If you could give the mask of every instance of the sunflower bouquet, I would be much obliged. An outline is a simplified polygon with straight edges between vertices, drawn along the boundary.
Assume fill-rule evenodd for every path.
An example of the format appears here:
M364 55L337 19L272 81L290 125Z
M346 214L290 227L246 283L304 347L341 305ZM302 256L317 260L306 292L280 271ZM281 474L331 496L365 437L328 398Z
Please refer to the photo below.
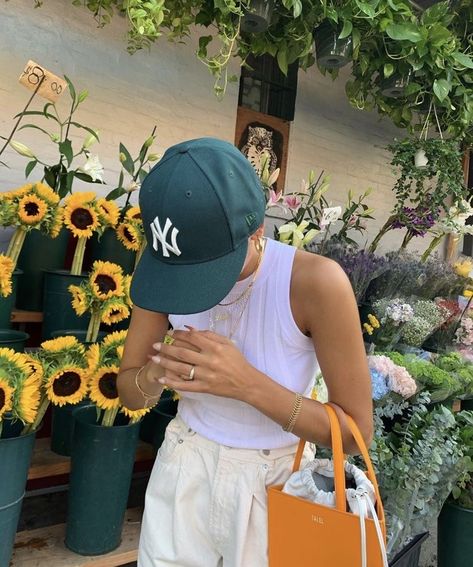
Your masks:
M74 336L64 336L42 342L41 347L32 357L42 366L42 381L41 398L36 418L31 429L36 428L41 421L50 403L59 406L67 404L76 404L83 400L87 393L87 360L85 355L86 351L85 347Z
M127 331L117 331L106 336L101 343L95 343L90 346L87 354L89 374L89 396L92 402L97 406L98 414L98 421L105 426L112 426L119 411L123 413L130 419L130 423L136 423L151 409L131 410L121 405L117 388L117 379Z
M0 226L15 226L16 228L9 245L6 255L11 258L15 267L27 233L32 230L38 230L52 238L57 237L63 224L62 210L59 204L60 198L52 189L43 183L38 182L33 184L27 184L13 191L0 194Z
M14 269L14 264L12 259L4 254L0 254L0 296L4 297L8 297L12 292L12 277Z
M68 288L72 296L72 306L78 317L88 312L92 313L87 333L86 342L96 342L101 322L110 325L128 318L130 314L131 302L129 292L131 277L123 274L122 268L114 263L97 260L93 264L90 276L78 286L72 285Z
M18 420L33 430L37 427L37 418L41 395L42 371L41 365L27 354L18 353L8 348L0 348L0 438L2 433L3 422L7 419Z
M136 263L138 262L146 244L141 213L139 206L132 206L126 211L124 219L117 225L116 232L117 238L124 246L128 250L136 252Z
M64 224L77 240L71 271L71 275L80 275L82 270L85 248L87 240L92 237L95 232L101 235L107 227L115 228L119 218L119 209L115 202L101 198L97 199L95 192L76 192L71 195L65 200L64 209Z

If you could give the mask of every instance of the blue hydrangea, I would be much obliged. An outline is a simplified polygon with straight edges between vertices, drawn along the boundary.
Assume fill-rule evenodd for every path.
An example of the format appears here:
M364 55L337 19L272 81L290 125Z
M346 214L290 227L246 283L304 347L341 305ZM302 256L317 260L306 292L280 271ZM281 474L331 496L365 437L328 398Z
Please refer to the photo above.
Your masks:
M372 396L374 400L378 400L382 398L390 392L390 390L388 386L386 377L378 371L374 369L370 369L371 378L372 386Z

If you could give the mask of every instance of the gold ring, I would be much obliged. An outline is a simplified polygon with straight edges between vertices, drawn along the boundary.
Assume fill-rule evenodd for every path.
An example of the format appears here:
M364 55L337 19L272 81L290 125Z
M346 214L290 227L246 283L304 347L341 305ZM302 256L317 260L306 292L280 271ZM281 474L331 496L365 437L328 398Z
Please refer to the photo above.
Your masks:
M188 376L187 380L190 381L194 380L195 369L195 365L192 365L191 369Z

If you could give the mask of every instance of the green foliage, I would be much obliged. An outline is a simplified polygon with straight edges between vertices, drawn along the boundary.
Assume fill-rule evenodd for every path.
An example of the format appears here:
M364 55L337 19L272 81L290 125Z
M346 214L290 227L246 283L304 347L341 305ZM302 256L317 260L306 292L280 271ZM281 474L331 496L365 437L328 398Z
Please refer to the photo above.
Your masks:
M376 108L381 114L388 115L398 127L415 126L415 114L426 104L434 103L439 110L442 129L458 137L470 135L473 118L473 100L471 92L473 61L471 54L473 30L473 6L469 0L459 0L451 4L446 1L438 3L423 12L418 10L407 0L350 0L346 1L284 0L275 3L268 31L252 34L240 32L241 20L252 0L216 0L212 2L201 0L72 0L75 5L83 5L92 12L101 27L108 23L114 12L125 12L129 22L128 47L130 52L148 47L162 35L172 41L183 42L190 36L193 26L199 26L200 35L197 56L216 78L215 89L218 95L224 94L228 80L227 67L232 56L239 56L244 64L248 55L272 54L284 73L289 65L298 60L301 68L306 69L315 63L313 52L313 40L320 23L324 21L333 27L340 38L351 38L353 49L353 78L346 85L347 96L354 107L362 109ZM407 78L408 85L403 99L390 99L382 94L383 78ZM320 69L336 77L338 71Z

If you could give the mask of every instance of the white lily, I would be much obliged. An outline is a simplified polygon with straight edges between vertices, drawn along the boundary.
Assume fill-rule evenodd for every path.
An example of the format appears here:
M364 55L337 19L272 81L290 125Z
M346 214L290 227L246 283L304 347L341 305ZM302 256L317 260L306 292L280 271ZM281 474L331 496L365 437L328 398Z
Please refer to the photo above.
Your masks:
M78 170L90 176L94 182L97 180L103 182L104 169L101 163L100 163L98 155L91 155L83 166L79 167Z
M322 218L320 224L321 229L324 229L334 222L335 222L341 217L342 213L342 206L337 206L335 207L330 207L323 209Z
M312 229L306 232L305 231L309 225L309 221L303 221L298 225L294 222L289 222L278 228L279 240L284 243L291 244L297 248L302 248L311 242L318 233L318 229Z
M125 192L130 193L140 189L141 185L141 184L135 181L131 181L127 187L125 188Z

